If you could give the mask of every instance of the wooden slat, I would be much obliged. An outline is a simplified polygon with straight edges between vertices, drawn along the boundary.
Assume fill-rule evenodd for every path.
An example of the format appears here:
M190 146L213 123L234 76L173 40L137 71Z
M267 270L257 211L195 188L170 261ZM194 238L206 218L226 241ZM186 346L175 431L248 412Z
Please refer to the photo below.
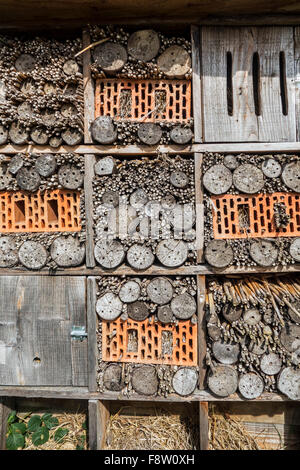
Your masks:
M95 304L96 306L96 282L95 278L89 277L87 280L87 308L88 330L88 384L90 392L95 392L97 389L97 364L98 352L96 330L97 332L97 322Z
M100 450L104 449L107 423L110 415L109 410L109 404L101 402L100 400L89 400L89 450Z
M200 34L199 27L195 25L191 25L191 30L192 57L192 90L193 108L194 130L194 142L198 143L202 142L203 138L202 123L202 108L201 85L201 73L200 56L201 52L200 47Z
M85 144L92 143L92 140L90 130L90 126L94 118L94 89L90 66L91 62L91 49L89 49L83 53L83 78L84 100L84 140ZM90 35L88 31L84 29L83 34L83 48L89 46L90 42Z
M199 377L199 387L202 391L205 387L206 365L205 363L206 347L206 332L205 309L205 276L197 276L197 296L198 318L198 355Z
M70 309L71 319L72 326L77 326L84 327L87 333L86 296L86 277L80 277L76 279L71 278L67 289L68 305L72 304L72 298L75 299L75 307ZM72 339L71 344L72 377L72 386L88 386L88 339L86 338L82 340Z
M252 57L255 50L255 40L252 28L202 27L202 71L204 138L204 142L223 142L258 141L258 129L254 106L252 83ZM229 116L227 102L227 52L232 53L233 114Z
M94 247L94 240L93 217L93 189L92 184L94 176L94 171L95 157L92 153L92 155L85 155L85 177L84 181L85 201L86 227L86 266L89 268L95 268Z
M203 154L199 153L195 153L194 158L194 167L195 189L196 218L196 241L197 259L197 263L203 263L204 261L203 250L204 252L204 214L203 195L202 172L202 168Z
M296 26L294 29L294 64L295 86L295 104L296 124L296 136L297 134L296 140L300 142L300 26Z
M257 50L260 59L261 91L261 116L258 116L259 136L259 141L271 142L276 141L283 142L296 140L295 103L294 80L294 52L293 27L267 27L265 28L256 28L257 40ZM288 113L285 117L282 108L280 82L279 55L280 51L285 52L286 72L286 87L288 99Z
M200 450L208 450L209 446L209 433L208 412L208 402L200 402L199 405L199 441Z

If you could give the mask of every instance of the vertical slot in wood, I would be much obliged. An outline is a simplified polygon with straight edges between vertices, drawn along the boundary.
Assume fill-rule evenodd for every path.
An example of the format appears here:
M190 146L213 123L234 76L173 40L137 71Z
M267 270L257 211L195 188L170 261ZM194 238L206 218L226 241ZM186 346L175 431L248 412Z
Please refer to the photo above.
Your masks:
M255 108L255 113L257 116L261 116L261 104L260 83L260 60L258 52L253 53L252 67L253 87L254 106Z
M281 97L282 113L285 116L289 115L288 114L288 97L287 93L286 72L286 64L285 53L284 51L280 51L279 56L280 80L280 93Z
M226 54L226 60L227 80L227 111L229 116L233 116L233 91L232 70L232 54L229 50Z

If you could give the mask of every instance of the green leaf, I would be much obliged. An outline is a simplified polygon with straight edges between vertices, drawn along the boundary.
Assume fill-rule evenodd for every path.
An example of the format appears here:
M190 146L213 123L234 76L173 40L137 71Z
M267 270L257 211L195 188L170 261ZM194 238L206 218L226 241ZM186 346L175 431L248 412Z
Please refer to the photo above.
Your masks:
M58 420L57 418L52 416L52 414L48 413L47 413L42 416L42 420L45 425L48 429L51 429L58 426L59 424Z
M84 430L87 430L87 421L85 421L82 426L83 431Z
M14 433L25 434L27 429L25 423L21 423L21 422L19 423L15 423L11 424L11 432Z
M36 431L41 427L42 423L41 417L38 415L33 415L30 419L28 423L28 431L30 432L34 432Z
M55 432L54 436L54 440L57 442L60 442L69 432L69 430L68 429L60 428Z
M25 439L23 435L19 433L13 433L9 434L6 440L6 448L9 450L16 450L19 448L23 448L25 444Z
M9 415L7 420L7 424L10 424L16 421L17 417L16 419L16 411L12 411Z
M43 426L33 433L32 438L32 443L36 446L38 446L46 443L49 439L49 430L44 426Z

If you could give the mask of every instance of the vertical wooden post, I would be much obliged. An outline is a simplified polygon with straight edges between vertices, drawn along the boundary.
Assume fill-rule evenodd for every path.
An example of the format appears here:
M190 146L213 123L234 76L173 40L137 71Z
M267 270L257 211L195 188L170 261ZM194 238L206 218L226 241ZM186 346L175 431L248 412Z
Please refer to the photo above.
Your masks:
M200 450L209 450L209 433L208 412L208 402L199 402L199 425L200 429L199 436L200 441L199 446L200 446Z
M91 50L89 49L83 53L83 74L84 108L84 143L87 144L92 143L92 140L90 132L90 127L91 123L94 119L94 89L90 66L91 62ZM90 35L87 30L83 30L83 48L87 47L90 43Z
M203 153L194 153L194 175L195 193L196 215L196 239L197 259L197 263L200 264L204 262L204 216L203 195L202 172Z
M198 318L198 355L199 377L199 389L202 390L205 388L206 364L205 362L206 350L206 331L205 308L205 276L197 275L197 296Z
M88 384L89 392L97 392L97 360L98 356L97 341L97 337L96 333L97 329L97 320L95 307L96 299L96 281L94 277L88 277L87 282L87 313L88 335Z
M105 441L107 424L110 414L109 407L109 402L106 402L98 400L89 400L88 406L89 412L89 450L100 450L104 449L105 445Z
M201 74L200 51L200 38L199 27L193 24L191 27L192 59L192 86L193 106L194 128L194 142L199 143L203 141L202 108L201 85Z
M95 155L91 154L85 154L85 176L84 181L85 203L86 230L86 268L95 268L94 247L94 240L93 217L93 189L92 185L94 174Z
M0 400L0 450L5 450L6 448L6 441L7 421L8 417L10 413L14 408L15 406L15 400L12 398L3 398L1 399Z

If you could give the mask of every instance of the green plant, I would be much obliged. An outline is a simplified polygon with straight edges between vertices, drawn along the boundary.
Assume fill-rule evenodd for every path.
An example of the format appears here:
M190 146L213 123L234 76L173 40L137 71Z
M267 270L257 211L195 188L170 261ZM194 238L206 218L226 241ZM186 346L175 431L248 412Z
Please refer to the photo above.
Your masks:
M31 416L28 422L27 422L22 418L17 415L16 411L12 411L8 417L7 422L7 431L6 446L8 450L12 450L23 449L26 445L26 440L30 440L36 447L44 444L50 439L49 430L56 428L53 438L56 442L61 442L68 433L70 431L63 427L59 427L58 419L50 413L46 413L42 416L36 415Z

